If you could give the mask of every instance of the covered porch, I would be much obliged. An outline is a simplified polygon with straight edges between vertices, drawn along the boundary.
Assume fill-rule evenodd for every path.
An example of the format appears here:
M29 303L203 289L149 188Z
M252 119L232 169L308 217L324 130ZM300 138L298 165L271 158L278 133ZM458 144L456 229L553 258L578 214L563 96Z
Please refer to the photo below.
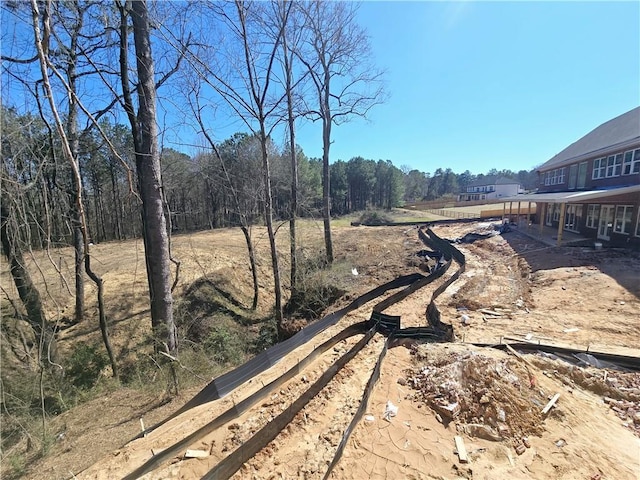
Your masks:
M575 216L575 208L582 208L586 203L609 197L634 193L640 191L640 185L632 185L632 186L598 190L528 194L502 199L503 205L503 218L512 221L517 224L520 231L547 244L554 244L558 246L569 243L573 244L586 241L597 242L598 240L584 236L577 232L570 231L578 229L577 220ZM530 206L534 201L537 206L535 222L530 214L522 215L520 213L524 206ZM552 227L548 224L557 222L557 227ZM599 228L608 228L605 220L605 225L600 225ZM550 212L554 213L550 220ZM614 210L609 210L610 216Z
M521 222L517 227L517 231L530 238L550 246L567 246L588 245L593 246L595 239L586 237L578 233L568 231L564 230L560 238L558 238L558 229L544 224L541 231L539 224L525 225Z

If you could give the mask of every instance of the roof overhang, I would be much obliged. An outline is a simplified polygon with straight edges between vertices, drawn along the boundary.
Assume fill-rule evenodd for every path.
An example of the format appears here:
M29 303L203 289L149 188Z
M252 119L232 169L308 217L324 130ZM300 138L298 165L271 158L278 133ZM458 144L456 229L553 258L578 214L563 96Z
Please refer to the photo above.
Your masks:
M567 158L555 160L557 159L554 157L535 169L538 172L545 172L554 169L568 166L572 164L609 155L615 153L619 153L630 149L633 150L640 147L640 136L638 136L613 145L609 145L604 147Z
M500 198L500 203L509 202L530 202L553 203L580 203L596 199L614 196L640 192L640 184L630 186L597 190L565 192L554 192L530 194L525 194L509 197Z

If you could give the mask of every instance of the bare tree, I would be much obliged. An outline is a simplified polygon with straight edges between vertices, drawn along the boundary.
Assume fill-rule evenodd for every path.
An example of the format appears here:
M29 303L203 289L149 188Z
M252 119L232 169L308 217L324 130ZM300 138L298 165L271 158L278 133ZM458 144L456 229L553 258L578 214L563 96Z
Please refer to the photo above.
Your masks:
M173 315L173 302L170 264L171 260L168 235L163 203L162 184L156 108L156 88L154 64L150 36L151 24L146 0L137 0L132 2L117 3L121 18L120 29L120 64L124 106L131 125L133 135L140 196L142 201L143 236L150 298L152 327L157 338L162 339L166 351L171 354L175 353L177 346L176 330ZM129 16L132 21L136 60L138 110L136 114L133 100L129 76L128 43L129 25L128 20Z
M281 44L283 26L273 35L265 30L264 15L268 15L266 4L238 0L233 4L209 5L209 10L222 19L228 29L232 43L227 45L230 51L237 52L238 58L229 59L229 63L235 70L232 74L222 75L205 60L205 52L195 53L190 56L190 61L201 80L215 90L260 141L264 192L264 214L270 245L275 295L275 316L279 331L281 331L283 316L282 291L279 262L273 220L273 215L270 156L268 147L271 133L282 118L277 112L285 94L274 94L274 69Z
M78 42L82 27L82 13L80 3L73 2L68 4L57 4L58 9L67 7L73 22L67 28L69 35L69 46L65 49L60 49L65 53L64 68L67 83L73 94L68 95L68 109L66 123L69 142L72 157L77 165L79 154L78 109L75 94L77 90L77 64ZM83 269L84 255L84 244L82 236L82 231L80 213L77 207L78 203L78 192L82 185L74 185L75 188L69 189L70 203L70 213L73 236L73 243L75 258L75 322L81 322L84 312L84 273ZM71 185L75 181L73 171L71 171Z
M49 42L51 38L51 20L50 3L45 3L43 12L41 12L37 0L32 0L31 4L34 39L42 77L42 84L54 121L54 125L60 139L63 156L67 161L72 170L76 204L83 243L85 269L87 273L97 286L98 294L99 321L104 343L111 362L113 376L117 378L117 367L108 336L106 322L103 297L103 280L92 271L90 263L89 246L89 240L82 193L82 182L77 158L74 157L72 148L56 105L55 96L49 78L49 70L53 71L60 79L64 81L53 65L48 54L50 47ZM65 83L67 93L76 99L75 92Z
M292 0L279 0L275 6L276 25L282 29L282 65L284 72L284 84L287 106L287 122L289 137L288 141L291 166L291 195L290 218L290 273L291 297L295 296L297 285L297 250L296 227L296 218L298 214L298 167L295 128L296 116L295 112L294 87L296 83L294 79L294 66L295 52L301 40L304 29L296 22L298 10L291 8Z
M355 4L348 2L331 2L319 0L313 0L298 5L302 8L306 19L305 26L307 33L304 37L303 46L297 52L297 56L306 67L313 82L317 104L307 109L307 117L322 121L323 165L323 217L327 263L333 262L333 248L330 222L331 216L330 187L329 167L332 124L338 125L355 116L365 116L372 107L385 99L382 84L382 72L372 67L368 62L371 56L369 40L364 30L357 25Z
M21 301L25 308L28 320L36 335L40 347L39 351L46 352L49 359L55 360L57 349L53 330L47 322L40 294L33 282L24 261L22 250L22 243L18 233L19 225L25 222L18 222L16 216L10 213L9 206L10 204L14 213L20 210L14 203L16 198L10 198L5 184L3 195L3 199L0 205L0 236L2 247L8 262L11 275L13 279ZM7 181L6 177L2 180Z
M248 252L253 283L253 291L252 310L256 310L259 298L259 288L256 256L252 238L252 226L254 222L253 213L255 210L252 205L247 205L247 202L242 200L240 196L249 197L255 200L258 198L255 191L250 193L246 191L246 178L242 178L238 182L237 177L244 177L235 172L235 180L229 171L226 159L224 158L210 133L206 127L203 117L203 108L200 103L199 90L198 86L193 88L193 98L189 97L189 102L199 128L200 133L202 133L214 154L216 159L219 164L222 175L221 182L231 194L232 200L245 240ZM240 157L239 152L236 151L236 157ZM239 190L245 190L241 193Z

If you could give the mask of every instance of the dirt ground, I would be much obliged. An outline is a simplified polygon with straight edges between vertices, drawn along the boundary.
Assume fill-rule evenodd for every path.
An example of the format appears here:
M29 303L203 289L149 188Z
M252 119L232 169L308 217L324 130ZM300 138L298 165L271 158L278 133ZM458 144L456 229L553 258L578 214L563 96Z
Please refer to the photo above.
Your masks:
M621 250L595 250L582 247L546 247L516 231L457 246L467 257L466 271L436 301L444 322L453 324L457 343L392 348L387 354L364 420L356 427L331 479L496 479L640 479L640 374L574 366L549 356L525 355L525 360L492 348L474 347L468 343L498 343L512 338L640 356L640 254ZM67 411L55 423L64 433L48 456L29 467L25 479L110 479L123 477L152 456L153 450L165 448L208 422L297 363L316 346L350 324L369 318L374 301L355 311L277 364L224 398L190 410L139 440L124 444L140 430L140 416L149 425L169 415L205 385L195 387L168 401L139 391L122 390ZM291 425L233 476L240 479L322 478L344 431L360 402L364 388L385 340L378 334L295 418ZM206 458L183 459L182 454L143 478L148 479L198 479L282 411L339 356L360 339L355 337L335 346L277 392L228 425L204 437L188 448L208 451ZM334 232L336 257L358 272L351 280L350 290L336 308L372 288L401 275L421 271L416 252L423 248L415 227L339 227ZM183 261L183 286L206 274L224 282L243 302L250 298L250 279L240 232L224 230L174 238L174 250ZM120 288L111 290L115 331L128 332L117 339L120 350L144 332L145 308L142 245L129 241L119 245L98 245L105 281ZM384 311L401 317L402 326L423 326L432 291L453 273L453 268L443 278ZM456 239L471 231L488 231L488 225L474 223L434 227L439 237ZM268 309L270 289L266 238L259 237L264 294L260 302ZM316 225L305 232L308 251L320 248L322 234ZM454 436L462 437L470 460L464 464L456 453ZM69 336L98 335L94 328L73 327L64 331ZM389 401L398 407L397 415L382 419ZM561 395L547 415L540 412L555 394ZM280 233L281 249L287 252L286 235ZM109 249L117 248L120 256L111 260ZM68 302L60 287L58 303Z

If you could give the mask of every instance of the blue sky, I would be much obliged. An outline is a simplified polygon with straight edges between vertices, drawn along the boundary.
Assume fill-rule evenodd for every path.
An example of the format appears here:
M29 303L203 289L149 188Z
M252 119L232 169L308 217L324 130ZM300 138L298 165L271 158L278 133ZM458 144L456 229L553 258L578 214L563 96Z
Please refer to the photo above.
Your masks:
M541 164L603 122L640 105L640 1L616 2L487 2L483 1L439 2L364 1L360 4L358 19L370 34L374 63L387 71L386 88L390 96L386 103L372 108L368 120L360 119L332 128L331 161L361 156L370 159L390 160L398 167L407 166L431 173L438 168L451 168L456 172L484 173L492 168L513 170L530 169ZM193 123L181 100L173 99L171 89L159 93L159 116L164 144L193 155L202 142L189 125ZM309 157L322 156L321 124L304 123L298 127L297 142ZM236 131L246 131L246 127L238 120L221 110L212 125L216 140L222 141ZM19 33L13 17L3 15L3 52L18 56L24 54L7 39ZM11 83L3 85L3 95L9 91L8 101L19 106L33 104L31 96L24 100ZM277 142L284 143L284 133L273 135Z
M373 159L389 159L397 166L407 165L426 172L449 167L459 173L467 169L474 173L482 173L492 168L529 169L544 162L601 123L640 105L640 2L380 2L362 2L359 12L360 23L369 31L376 64L387 70L388 101L370 112L369 121L359 120L334 128L330 158L347 160L358 155ZM322 156L320 125L303 125L298 134L298 142L309 157Z

